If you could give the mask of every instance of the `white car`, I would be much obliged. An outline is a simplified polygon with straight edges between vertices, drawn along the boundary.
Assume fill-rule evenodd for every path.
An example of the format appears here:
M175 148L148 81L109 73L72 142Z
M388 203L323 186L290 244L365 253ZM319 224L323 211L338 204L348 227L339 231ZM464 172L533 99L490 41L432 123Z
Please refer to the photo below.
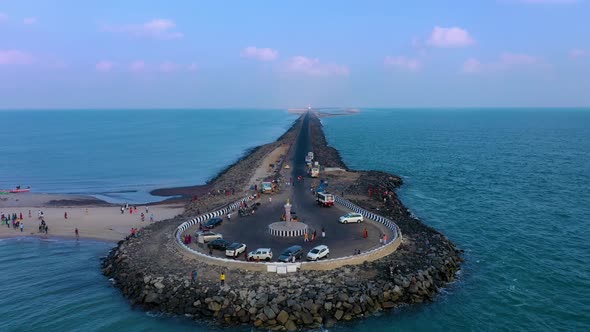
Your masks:
M329 256L329 248L325 245L319 245L310 250L307 255L307 260L310 260L315 261Z
M352 213L348 213L345 215L340 217L339 220L340 223L346 223L344 224L351 223L359 223L363 221L364 219L362 214L356 213L354 213L350 212Z
M222 234L217 233L210 231L206 230L204 231L200 231L196 233L198 239L202 239L202 242L205 243L212 241L216 239L220 239L223 238Z
M273 255L272 250L269 248L260 248L258 249L250 252L247 257L249 261L255 261L262 260L269 261L272 259Z
M226 252L226 256L232 257L236 257L242 253L244 253L246 249L246 245L242 243L236 243L238 242L234 243L233 243L227 247Z

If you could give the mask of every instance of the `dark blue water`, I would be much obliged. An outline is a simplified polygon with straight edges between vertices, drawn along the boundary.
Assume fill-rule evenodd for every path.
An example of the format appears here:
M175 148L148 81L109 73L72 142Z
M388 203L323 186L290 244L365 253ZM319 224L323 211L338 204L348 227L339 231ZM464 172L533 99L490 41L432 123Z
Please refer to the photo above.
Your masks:
M458 281L447 289L431 304L407 308L363 321L336 326L335 331L398 331L431 330L486 331L509 330L542 331L590 331L590 246L587 239L590 220L590 110L488 110L364 110L359 115L323 119L329 143L340 150L346 163L355 169L378 169L402 175L406 181L401 193L403 201L425 222L442 231L465 251L466 263ZM0 284L0 306L5 314L0 316L0 330L28 330L41 327L44 331L95 330L116 331L179 330L208 331L209 327L180 318L159 317L132 310L105 278L100 275L98 257L107 253L110 245L97 242L83 242L24 240L0 240L0 269L6 282ZM179 173L191 173L190 165L178 164ZM224 124L210 126L221 131ZM127 141L123 134L118 143ZM119 182L133 182L119 177ZM102 175L108 180L108 171Z
M18 185L31 186L35 192L88 194L112 202L140 203L164 199L147 194L150 190L166 187L202 184L238 158L248 149L275 140L291 125L296 116L283 110L113 110L106 111L90 110L72 110L68 111L0 111L0 122L4 132L0 147L0 188L12 188Z

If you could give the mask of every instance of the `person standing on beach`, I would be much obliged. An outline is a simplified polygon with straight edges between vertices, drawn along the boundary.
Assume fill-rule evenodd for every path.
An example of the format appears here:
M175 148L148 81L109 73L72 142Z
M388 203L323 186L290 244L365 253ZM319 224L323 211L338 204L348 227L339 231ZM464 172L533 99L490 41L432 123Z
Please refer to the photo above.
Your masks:
M153 222L154 220L154 215L152 212L150 215L150 222Z
M20 224L20 231L23 232L24 228L24 222L21 221Z
M149 212L149 206L146 206L145 209L146 214L150 213Z
M79 238L79 233L78 228L75 228L75 234L77 241Z
M23 218L23 216L22 211L19 215L20 218L18 218L22 220Z
M64 219L66 219L67 221L68 217L67 212L64 212Z

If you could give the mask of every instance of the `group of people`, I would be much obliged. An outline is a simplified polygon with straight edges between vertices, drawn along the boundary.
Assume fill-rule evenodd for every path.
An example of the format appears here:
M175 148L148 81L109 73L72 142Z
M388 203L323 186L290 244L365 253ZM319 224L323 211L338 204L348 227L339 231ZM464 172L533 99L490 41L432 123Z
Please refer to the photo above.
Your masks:
M186 234L188 235L182 235L181 239L183 243L188 245L191 244L193 239L192 240L192 235L190 234Z
M311 235L309 235L307 231L305 231L304 236L304 242L312 242L316 240L317 238L317 232L315 229ZM325 228L323 227L322 226L321 233L322 238L325 238L326 236Z
M137 206L130 206L130 205L126 203L126 204L120 207L120 211L122 215L123 214L128 210L131 215L135 213L136 215L137 213ZM145 219L149 212L149 206L145 206L145 213L141 211L140 215L141 221L145 221ZM154 215L152 212L150 215L149 213L150 222L154 222Z
M22 233L24 230L24 226L23 217L22 213L18 214L16 213L8 214L0 213L1 222L5 224L9 229L12 226L14 230L19 229Z

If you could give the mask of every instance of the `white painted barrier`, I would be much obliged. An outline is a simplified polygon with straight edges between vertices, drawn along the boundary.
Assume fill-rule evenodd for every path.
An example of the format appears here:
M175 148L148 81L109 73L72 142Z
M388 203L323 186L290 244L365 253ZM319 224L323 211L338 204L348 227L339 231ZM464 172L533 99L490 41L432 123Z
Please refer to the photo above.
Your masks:
M387 244L368 251L364 252L359 255L354 255L313 262L290 263L292 264L271 262L259 263L236 261L237 260L209 256L195 250L184 244L181 239L181 234L186 230L192 226L216 216L221 216L238 208L243 203L254 199L255 197L251 196L237 201L219 210L202 215L187 221L179 225L176 229L174 234L178 244L184 249L198 256L205 257L210 260L217 261L243 267L251 266L253 264L265 264L267 272L285 273L290 272L295 272L305 264L322 264L322 263L343 261L364 256L368 256L389 246L393 246L398 238L401 240L402 235L398 226L391 220L361 208L351 202L335 195L335 202L357 213L361 214L366 218L376 221L384 225L393 232L393 236Z

